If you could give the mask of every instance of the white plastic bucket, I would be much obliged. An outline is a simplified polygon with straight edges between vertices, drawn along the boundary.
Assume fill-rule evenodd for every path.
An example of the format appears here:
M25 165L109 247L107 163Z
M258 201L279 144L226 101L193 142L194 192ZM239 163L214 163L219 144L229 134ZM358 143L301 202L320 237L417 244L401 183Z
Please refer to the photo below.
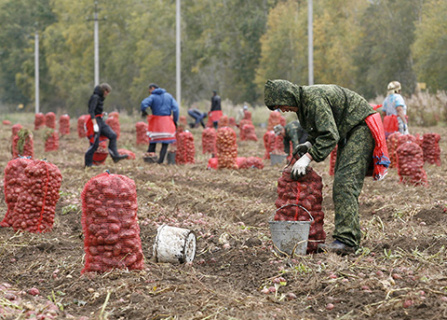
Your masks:
M280 164L284 164L287 157L287 155L279 155L270 153L271 165Z
M300 205L294 204L287 204L277 209L276 211L288 206L297 206L303 209L309 214L310 220L308 221L275 221L273 220L269 221L271 235L275 251L282 255L286 255L293 256L294 254L299 255L305 255L307 250L308 241L310 226L313 221L313 218L309 212L309 211Z
M192 262L194 259L196 251L196 237L194 233L187 229L172 227L166 225L162 225L157 230L157 234L153 248L153 253L156 262L179 263Z

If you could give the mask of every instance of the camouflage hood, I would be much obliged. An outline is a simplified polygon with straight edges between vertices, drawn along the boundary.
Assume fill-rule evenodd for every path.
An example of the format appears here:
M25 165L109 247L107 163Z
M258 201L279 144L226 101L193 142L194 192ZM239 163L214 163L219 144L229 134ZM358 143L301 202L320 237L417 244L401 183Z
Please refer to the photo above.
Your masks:
M300 100L300 87L286 80L267 80L264 91L264 100L266 106L273 110L275 106L285 106L298 107L301 105Z

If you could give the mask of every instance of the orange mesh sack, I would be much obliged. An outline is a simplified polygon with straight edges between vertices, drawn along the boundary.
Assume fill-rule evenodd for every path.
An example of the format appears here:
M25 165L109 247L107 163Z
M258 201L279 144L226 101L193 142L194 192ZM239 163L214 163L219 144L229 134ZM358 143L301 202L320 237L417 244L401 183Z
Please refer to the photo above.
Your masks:
M70 116L67 114L60 116L59 121L59 131L61 135L69 135L70 133Z
M23 182L27 180L25 172L26 166L33 160L26 158L18 158L8 162L5 168L4 173L4 186L5 202L7 205L7 211L3 220L0 224L1 227L8 227L12 226L11 213L13 212L19 197L23 190Z
M271 153L274 149L275 148L276 136L274 132L275 131L268 131L264 134L263 139L265 150L264 159L270 159L270 151Z
M49 113L45 114L45 125L49 128L55 129L56 127L56 117L55 113L51 112L47 112Z
M439 134L433 133L427 133L423 135L423 137L422 148L424 157L424 161L430 164L435 164L438 166L442 165L441 164L441 158L440 156L441 152L439 144L441 137Z
M307 253L316 252L318 243L323 243L326 238L326 234L323 229L324 221L324 214L322 210L322 203L323 199L322 192L323 186L321 177L313 169L309 167L306 175L296 180L291 179L291 169L295 161L295 157L293 161L278 180L278 187L277 189L278 197L274 205L278 208L274 217L275 221L309 221L310 217L306 210L311 214L314 220L311 224L309 235L309 240L307 249ZM289 205L295 204L300 206Z
M136 157L135 153L129 150L125 149L118 149L118 153L121 155L127 154L128 155L127 160L135 160L136 158Z
M216 152L216 130L213 128L207 127L209 128L205 128L202 132L202 152L203 154L208 153L215 154Z
M217 130L216 140L216 144L218 163L218 169L224 168L233 169L237 169L237 137L235 132L233 128L227 127L222 127Z
M419 185L428 186L427 176L425 171L423 167L424 165L424 158L422 148L414 142L408 141L398 147L397 152L397 160L398 174L400 178L400 182L405 184L409 184L417 186Z
M144 264L137 213L137 198L135 181L125 176L105 172L94 177L87 182L81 194L82 204L82 216L81 220L84 236L85 264L81 273L90 272L106 272L117 268L121 269L126 268L130 270L143 270Z
M36 113L35 115L34 126L34 130L39 130L41 128L45 126L45 117L43 113Z
M13 137L18 134L19 131L23 128L21 124L16 124L12 126L12 137Z
M45 146L44 148L45 152L56 151L59 149L59 135L57 131L53 130L50 130L46 132L45 139Z
M147 134L148 128L148 127L147 123L141 121L136 123L136 144L138 145L142 144L147 145L149 142L149 138Z
M119 117L117 113L115 113L113 112L109 114L109 117L105 120L106 124L110 126L113 131L117 134L117 139L119 139L120 135L120 126Z
M175 158L176 164L191 164L195 163L195 153L194 138L191 132L187 130L177 134L177 148Z
M33 158L34 156L34 145L33 136L31 132L27 129L21 129L17 134L13 136L12 147L12 155L13 159L14 159L20 156Z
M20 230L35 233L42 233L51 231L53 227L55 211L56 205L59 199L59 191L61 184L62 176L57 166L49 162L38 160L34 160L28 164L24 170L26 177L23 181L23 186L14 209L11 214L12 227L15 231Z
M387 148L389 153L390 161L391 162L389 168L395 168L397 165L397 154L396 152L398 147L398 143L399 137L402 135L398 132L396 132L389 135L386 141L387 143Z
M258 141L258 139L256 135L255 128L253 124L244 124L241 129L241 133L240 135L242 140Z
M90 115L82 115L78 118L77 125L78 138L83 138L87 136L87 131L85 127L85 124Z
M224 115L218 120L218 128L227 127L229 126L229 120L228 116Z

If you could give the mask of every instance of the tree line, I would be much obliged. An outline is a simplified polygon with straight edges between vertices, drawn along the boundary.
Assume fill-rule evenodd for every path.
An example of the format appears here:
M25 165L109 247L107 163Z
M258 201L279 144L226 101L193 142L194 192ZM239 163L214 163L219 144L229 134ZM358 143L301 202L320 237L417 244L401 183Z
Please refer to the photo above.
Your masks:
M181 0L181 69L182 105L189 105L197 101L210 98L212 90L217 90L223 99L228 99L234 103L263 104L263 84L268 79L282 78L305 86L308 82L308 65L307 0ZM418 82L424 82L430 92L447 90L447 37L446 0L313 0L314 83L334 83L357 91L368 99L385 94L387 83L394 80L402 82L404 94L409 95L415 91ZM0 103L34 105L34 34L38 32L40 39L40 102L42 112L62 110L73 115L85 113L86 104L94 85L94 55L93 28L94 0L0 0ZM114 109L131 111L138 109L140 101L147 96L147 85L153 81L176 96L176 0L98 0L99 22L100 81L110 83L114 90L107 101Z

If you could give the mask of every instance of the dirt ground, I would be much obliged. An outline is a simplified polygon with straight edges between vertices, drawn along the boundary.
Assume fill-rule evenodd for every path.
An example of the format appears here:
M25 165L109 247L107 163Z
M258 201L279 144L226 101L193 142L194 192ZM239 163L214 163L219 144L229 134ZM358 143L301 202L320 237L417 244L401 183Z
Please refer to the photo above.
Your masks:
M84 170L83 156L88 144L86 138L78 139L76 131L76 120L72 120L71 134L61 138L59 151L44 153L43 130L35 131L35 159L45 158L58 166L63 176L53 231L45 234L16 233L12 228L0 228L0 319L275 319L447 319L446 230L447 226L446 141L447 128L412 128L412 133L436 132L441 134L442 166L425 165L430 187L417 187L400 184L396 169L392 169L384 181L376 182L367 177L360 199L360 214L363 237L361 247L356 253L345 256L323 253L282 258L273 251L268 222L275 209L276 186L283 165L272 166L266 159L264 169L230 170L206 170L208 156L201 153L201 129L193 129L196 151L196 163L192 165L146 164L142 158L146 146L135 146L135 119L127 119L122 126L118 146L136 152L137 160L126 160L116 164L108 158L105 165ZM137 186L140 232L146 268L141 271L118 270L102 274L81 274L85 259L81 221L80 194L87 180L106 170L132 178ZM163 224L190 229L197 235L197 255L191 264L154 263L153 246L158 226ZM323 177L323 210L325 214L325 227L330 242L333 229L332 177L328 175L329 159L321 163L312 163L312 167ZM257 128L258 141L238 141L238 156L264 156L262 139L265 129ZM0 129L1 144L0 163L2 173L11 156L11 127L3 125ZM2 219L6 209L2 180L0 208ZM33 129L33 123L22 123L26 128ZM280 284L276 283L279 277L283 278Z

